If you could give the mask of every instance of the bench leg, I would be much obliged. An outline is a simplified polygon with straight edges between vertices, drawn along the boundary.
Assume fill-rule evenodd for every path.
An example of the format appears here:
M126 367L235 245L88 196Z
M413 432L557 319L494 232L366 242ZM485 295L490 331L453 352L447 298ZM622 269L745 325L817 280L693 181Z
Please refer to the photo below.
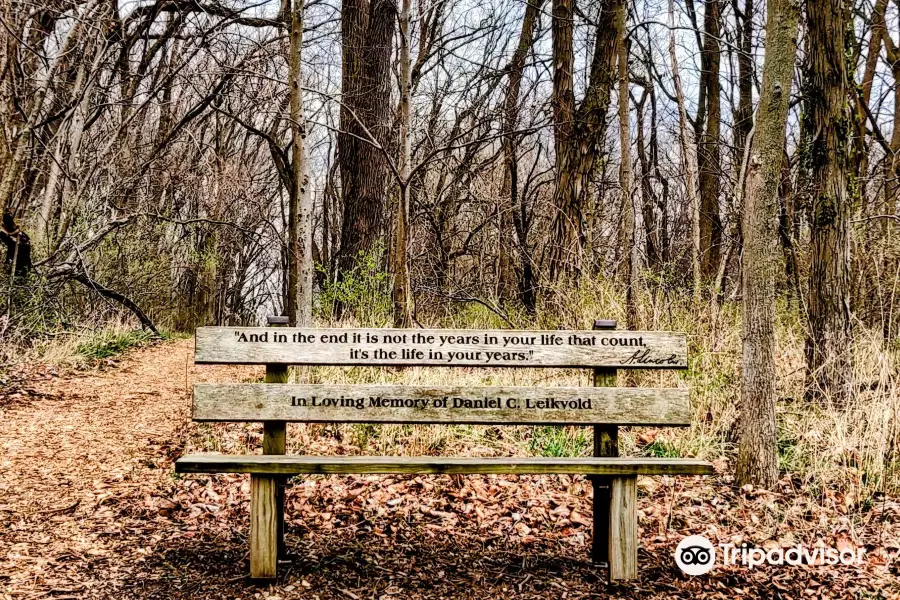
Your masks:
M593 526L591 552L592 564L600 566L607 566L609 558L609 523L610 499L609 478L601 476L592 476L591 480L593 491Z
M278 559L283 560L287 558L287 548L285 542L285 508L284 508L286 489L288 484L288 478L284 477L276 480L277 489L276 508L277 532L277 555Z
M612 478L610 491L609 534L609 581L637 579L637 489L635 476Z
M278 497L279 479L275 477L251 475L250 548L250 576L254 579L268 579L275 578L277 574L278 534Z

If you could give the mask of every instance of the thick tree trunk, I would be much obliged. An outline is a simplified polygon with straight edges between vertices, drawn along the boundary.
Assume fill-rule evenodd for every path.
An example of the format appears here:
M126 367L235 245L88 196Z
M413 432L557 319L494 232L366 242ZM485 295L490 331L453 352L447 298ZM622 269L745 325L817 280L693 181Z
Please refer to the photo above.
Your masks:
M811 188L811 257L808 300L809 332L806 344L808 397L818 399L829 398L838 403L846 401L851 393L852 379L852 338L849 303L850 273L850 216L852 167L855 163L851 136L856 128L850 104L850 88L846 42L850 8L841 0L808 0L807 8L806 62L804 76L804 126L808 140L804 160L808 168Z
M775 243L779 224L779 193L783 152L794 62L797 50L796 41L799 9L791 0L770 0L766 32L767 48L758 113L747 167L742 219L744 240L742 260L742 281L744 293L742 376L742 395L740 409L740 435L737 474L739 483L771 488L776 482L778 473L777 441L776 437L775 340L776 305L775 286L781 269L779 248Z
M390 0L345 0L342 5L342 89L338 146L343 204L339 250L336 262L339 273L353 268L360 254L371 252L377 241L384 235L387 203L388 164L385 151L389 150L393 116L390 99L391 65L396 8Z
M583 199L596 165L598 152L605 134L606 119L611 93L618 78L617 72L618 40L615 23L617 7L623 0L603 0L598 18L594 53L591 64L588 86L580 106L575 110L573 83L574 56L573 51L573 0L553 0L553 58L554 62L553 107L556 155L556 182L553 204L555 211L552 221L548 253L548 275L551 283L563 278L576 279L581 271L585 239Z
M572 157L569 149L574 143L574 131L575 105L573 72L574 66L573 32L574 14L572 0L552 0L552 32L553 88L552 100L556 162L556 180L553 206L556 211L553 218L549 267L549 280L554 282L567 268L575 266L571 252L579 253L580 241L583 237L580 192L576 187L573 165L569 162Z

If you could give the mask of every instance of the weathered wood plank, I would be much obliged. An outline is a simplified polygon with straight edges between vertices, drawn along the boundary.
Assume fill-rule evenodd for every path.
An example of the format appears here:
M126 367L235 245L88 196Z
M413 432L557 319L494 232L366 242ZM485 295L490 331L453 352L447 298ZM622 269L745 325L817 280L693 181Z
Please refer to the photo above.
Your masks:
M286 422L271 420L264 422L263 429L262 450L263 454L286 454ZM286 555L286 549L284 539L284 504L286 480L280 477L276 482L276 534L277 556L282 557ZM281 364L268 364L266 368L265 382L283 384L289 381L288 366ZM269 316L268 321L270 326L281 328L287 325L287 319L279 316Z
M269 476L251 475L250 550L250 565L251 577L255 579L268 579L275 578L277 574L277 549L278 545L277 528L277 517L278 513L277 498L278 478Z
M611 480L610 495L610 501L608 550L609 560L609 578L611 581L637 579L638 542L637 527L637 505L636 476L616 477Z
M641 332L621 330L581 331L448 330L408 329L338 329L203 327L196 330L195 362L202 364L280 364L392 366L567 367L667 368L674 369L687 368L686 334L673 332Z
M689 389L552 387L548 388L500 386L488 387L445 386L336 385L242 384L196 384L194 388L193 419L199 421L250 421L413 423L517 424L588 424L607 423L627 425L690 425Z
M715 473L710 462L692 459L623 458L483 458L459 457L305 456L195 454L182 457L175 462L176 473L247 473L271 475L391 473L406 474L583 474L621 476L652 475L709 475Z

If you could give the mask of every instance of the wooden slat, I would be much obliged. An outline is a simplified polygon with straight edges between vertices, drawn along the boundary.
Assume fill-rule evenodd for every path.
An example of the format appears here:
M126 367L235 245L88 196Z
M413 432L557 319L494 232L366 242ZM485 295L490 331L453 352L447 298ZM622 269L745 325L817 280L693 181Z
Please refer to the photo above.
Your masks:
M452 474L584 474L621 476L636 475L709 475L714 473L711 463L693 459L617 458L460 458L452 457L316 456L236 455L196 454L182 457L176 461L176 473L246 473L276 475L315 474L389 473L410 474L443 473Z
M636 477L616 477L611 480L610 493L609 536L608 540L609 570L610 581L637 579L638 540L637 529L637 506Z
M438 386L247 384L196 384L194 388L193 419L199 421L244 421L407 423L513 424L580 424L613 423L627 425L690 425L689 389L553 387L549 388L501 386L486 387Z
M288 364L382 366L578 367L656 368L687 369L687 347L685 334L672 332L594 331L443 330L411 329L325 329L279 328L202 327L197 329L195 360L201 364Z

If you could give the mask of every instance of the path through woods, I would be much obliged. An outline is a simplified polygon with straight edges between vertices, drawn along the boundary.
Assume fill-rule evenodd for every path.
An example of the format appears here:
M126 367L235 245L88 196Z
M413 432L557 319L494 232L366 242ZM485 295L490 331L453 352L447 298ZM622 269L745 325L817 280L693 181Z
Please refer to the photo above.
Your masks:
M288 542L296 556L273 586L254 586L246 581L248 478L231 474L185 480L174 476L171 462L187 450L257 448L260 434L258 425L189 425L189 386L198 381L237 381L261 376L261 368L193 366L190 339L142 349L85 373L58 375L46 367L30 369L27 380L0 388L0 598L216 598L447 598L726 597L855 597L864 592L888 599L896 592L897 566L890 558L896 554L897 535L900 507L887 501L853 529L853 541L867 544L873 559L863 568L717 569L707 577L685 578L670 559L676 542L688 533L701 533L713 521L724 534L764 529L773 498L788 510L811 510L798 499L737 491L721 478L641 481L641 581L609 589L586 561L590 540L589 483L577 477L318 477L292 486L288 498ZM322 429L309 451L346 453L353 450L333 432Z

